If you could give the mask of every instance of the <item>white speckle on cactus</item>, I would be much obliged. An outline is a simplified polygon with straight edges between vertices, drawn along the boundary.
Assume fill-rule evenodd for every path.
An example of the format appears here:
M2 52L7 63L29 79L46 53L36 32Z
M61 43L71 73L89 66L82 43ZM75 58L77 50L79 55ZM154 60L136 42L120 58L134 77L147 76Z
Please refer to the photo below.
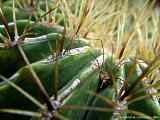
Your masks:
M121 118L122 119L124 117L121 113L121 111L125 110L126 108L127 110L127 104L126 106L127 102L128 101L122 100L124 101L117 101L117 104L113 113L112 120L119 120Z
M90 47L86 46L83 46L85 47L76 48L69 50L68 55L74 55L86 52L88 51Z
M58 100L60 101L70 95L74 89L78 87L81 81L79 79L75 79L77 80L72 81L71 85L66 89L65 89L63 93L59 95Z
M71 49L72 50L68 51L66 55L63 55L63 52L65 52L65 50L63 50L62 54L57 57L59 58L63 58L64 56L68 56L73 55L80 54L84 53L88 51L90 47L86 46L83 47ZM53 58L53 55L51 55L46 59L45 59L42 61L41 62L49 64L53 64L55 60L55 58ZM55 56L56 56L56 55L55 54Z
M23 43L30 44L38 43L47 41L48 39L47 40L47 35L44 35L39 37L33 38L25 38L23 42Z
M53 100L51 103L55 111L56 110L61 106L61 103L57 100Z
M103 64L104 60L106 57L106 56L101 55L99 56L93 61L91 61L91 67L93 70L96 69Z

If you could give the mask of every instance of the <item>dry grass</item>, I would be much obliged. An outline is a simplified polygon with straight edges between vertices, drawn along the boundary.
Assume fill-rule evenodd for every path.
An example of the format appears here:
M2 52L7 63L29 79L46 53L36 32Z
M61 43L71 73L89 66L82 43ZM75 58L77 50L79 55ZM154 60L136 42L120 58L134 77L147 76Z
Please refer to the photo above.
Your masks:
M86 37L90 42L93 46L101 48L101 41L102 39L106 51L114 51L117 55L122 54L121 50L123 50L123 58L130 56L137 56L142 59L146 61L150 61L154 59L154 57L158 55L159 46L159 27L158 29L159 22L159 18L156 14L154 4L149 1L145 1L143 0L139 1L119 0L120 1L112 0L106 0L108 1L103 0L99 1L100 0L78 0L83 2L82 3L71 1L73 2L61 0L62 12L68 17L66 18L68 25L67 23L68 33L76 33L72 35L74 35ZM75 6L81 6L76 9L74 9ZM81 10L76 10L79 8Z

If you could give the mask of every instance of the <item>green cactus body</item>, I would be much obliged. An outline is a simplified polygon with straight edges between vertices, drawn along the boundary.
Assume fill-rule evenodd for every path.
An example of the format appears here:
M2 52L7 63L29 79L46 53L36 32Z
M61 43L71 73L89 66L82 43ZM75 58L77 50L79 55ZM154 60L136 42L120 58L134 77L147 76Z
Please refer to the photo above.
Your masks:
M90 66L86 66L83 70L79 72L79 74L74 77L73 76L73 81L70 82L73 82L74 80L78 80L80 81L80 85L74 90L70 94L70 95L63 100L62 105L67 105L67 106L71 105L72 106L76 105L82 107L82 108L88 106L89 106L91 99L92 101L93 95L88 92L91 92L96 93L97 87L98 89L99 75L99 69L97 72L97 66L94 66L98 64L96 60L92 62ZM69 119L72 120L76 119L77 120L82 120L84 116L87 111L88 110L71 109L67 110L63 109L60 108L59 112L64 116ZM69 84L65 86L65 87L61 89L60 93L63 93L71 83L67 83ZM102 56L99 56L97 60L100 61L102 60ZM102 64L103 63L99 63L100 67ZM61 95L62 94L58 95L61 96Z
M90 111L87 116L86 119L87 120L108 120L112 118L113 112L111 107L109 106L108 105L105 101L100 99L101 98L95 98L92 104L93 108L94 107L105 109L106 107L106 111L105 112L99 111ZM115 94L115 89L113 87L109 87L105 89L106 90L101 91L100 95L107 98L108 99L110 99L112 101ZM108 110L110 109L111 111Z
M114 77L109 80L111 81L108 86L104 87L98 94L104 98L104 99L101 99L97 97L95 97L93 101L91 106L93 107L97 107L98 108L103 110L101 111L89 111L87 116L85 120L113 120L115 116L114 115L116 110L116 106L111 106L111 103L116 105L117 101L118 103L117 93L119 90L117 92L117 89L120 89L121 83L123 81L124 75L123 67L119 67L115 65L115 61L114 56L109 55L111 56L105 61L104 67L104 71L106 71L110 76ZM126 114L123 112L118 112L119 116L123 120L126 118ZM109 101L110 102L106 102L108 99ZM117 83L114 85L112 84ZM106 97L106 100L105 102L105 99Z
M39 38L38 41L35 37L33 42L27 42L23 44L22 43L22 47L28 58L30 62L33 62L44 58L50 54L50 50L48 45L50 41L51 45L52 44L57 40L59 40L61 37L61 35L54 33L47 36L42 37L42 39ZM18 50L17 46L16 46L12 48L0 48L0 67L1 65L3 69L0 69L0 74L5 75L7 77L8 77L18 70L19 67L24 66L25 63L20 54Z
M44 35L39 37L33 38L27 38L25 39L23 44L21 44L22 47L27 57L31 63L37 61L46 57L51 54L49 45L50 46L54 49L56 48L56 42L58 45L58 43L62 38L62 36L60 34L56 33L50 33L52 34ZM0 69L0 74L4 75L7 77L8 77L14 73L16 69L17 71L22 65L23 67L25 63L20 54L17 48L17 46L16 46L12 48L0 48L0 66L4 67L2 68L4 69ZM82 41L78 40L75 40L72 45L72 48L81 47L85 45L86 45L86 43ZM64 40L64 48L66 48L70 45L70 41L68 40Z
M148 115L158 120L158 119L160 116L160 105L156 103L158 102L154 100L151 98L151 96L150 96L148 97L147 97L141 100L136 101L132 103L127 107L131 110L133 110L138 111L146 114L147 115ZM143 92L142 90L142 92L135 95L134 97L138 97L146 95L145 89ZM143 118L143 116L140 116L140 118L135 118L138 120ZM128 118L129 120L133 118ZM143 87L142 85L141 87Z
M145 114L153 117L157 117L157 119L160 115L160 104L159 106L158 101L154 100L153 100L151 96L149 96L145 98L137 101L133 102L130 104L128 106L129 109L141 112ZM130 61L126 64L125 65L125 75L128 76L128 87L130 87L137 79L140 74L142 74L142 70L145 68L141 69L138 64L139 63L135 63L131 60L128 60ZM143 87L145 86L143 81L140 81L137 85L135 90L130 93L132 96L132 97L128 102L133 99L137 97L143 96L147 95L146 89ZM128 71L132 71L132 75L131 73L129 77L128 75ZM140 90L141 88L141 91L136 93L136 90ZM128 118L131 119L133 118ZM145 80L147 80L146 78Z
M21 10L17 8L15 8L16 19L18 20L19 19L30 19L28 18L32 15L31 12L26 12L23 10ZM6 17L8 22L12 22L13 20L13 12L12 7L8 6L6 6L2 8L3 13L5 17ZM0 24L2 24L1 21Z
M86 48L86 52L79 54L65 56L65 57L59 60L58 65L58 69L59 89L63 87L65 85L83 68L92 60L94 59L93 54L96 56L99 54L96 50ZM29 101L15 89L11 87L11 86L4 82L0 84L0 102L1 108L11 108L28 109L32 109L32 110L36 108L36 106L34 105ZM34 63L32 65L33 70L36 72L43 84L50 96L53 94L53 86L55 77L54 74L55 68L55 64L47 64L49 63L45 60L46 61L42 61ZM26 67L21 68L15 75L9 79L18 85L33 96L39 100L42 101L42 97L41 97L34 81L31 74L26 65ZM13 96L11 99L10 96Z
M23 33L26 34L24 33L28 33L30 34L26 36L36 37L44 35L51 33L61 33L62 35L63 31L63 27L62 27L58 25L54 25L54 26L52 25L50 26L46 24L45 26L45 24L35 23L32 21L24 19L20 19L22 20L17 20L16 23L17 28L19 36L23 35ZM8 24L10 33L13 37L14 35L14 24L13 22L9 22ZM0 25L0 31L1 35L7 37L7 36L4 25ZM2 37L1 36L0 42L2 41Z
M98 84L97 85L98 81L98 73L93 72L92 75L85 76L85 79L81 78L79 79L80 81L80 87L79 87L71 93L71 95L67 96L69 97L65 99L63 104L66 105L76 106L76 105L81 107L85 107L89 105L89 103L93 96L88 93L90 91L95 92ZM69 110L61 109L59 112L64 116L67 118L69 118L71 120L82 120L82 119L85 114L86 110L70 109ZM77 78L79 78L78 75Z

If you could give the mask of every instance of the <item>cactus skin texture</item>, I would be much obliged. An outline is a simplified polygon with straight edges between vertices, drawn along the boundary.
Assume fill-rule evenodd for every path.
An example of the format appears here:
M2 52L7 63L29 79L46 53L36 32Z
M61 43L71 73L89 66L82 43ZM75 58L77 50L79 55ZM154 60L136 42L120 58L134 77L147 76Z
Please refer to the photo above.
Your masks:
M160 106L158 102L159 101L153 100L154 99L150 96L149 96L145 98L134 102L130 104L129 105L128 107L129 109L141 112L153 117L158 118L160 117ZM130 60L129 62L124 65L126 77L127 77L129 69L132 69L132 73L129 77L128 75L128 87L130 87L135 81L136 79L137 81L138 76L143 72L144 68L140 67L140 65L139 64L134 62L135 61ZM144 89L145 84L144 82L145 80L148 80L146 79L144 79L144 81L143 81L142 79L138 84L137 83L136 89L135 89L129 94L133 94L131 99L129 100L128 101L128 102L134 98L147 95L148 94L145 88ZM136 90L141 90L141 91L136 93ZM132 67L135 66L137 67ZM130 119L132 119L131 117Z
M63 58L60 59L58 63L59 68L58 71L59 84L58 89L62 88L65 85L83 68L91 61L94 59L93 54L96 56L99 54L96 50L92 49L88 49L86 52L78 54L72 55L68 55ZM7 107L12 108L16 108L23 109L23 108L32 110L36 109L36 106L34 105L29 101L26 98L13 88L5 82L0 84L0 104L1 104L0 108L5 108ZM25 67L22 67L19 71L18 70L14 76L12 76L10 80L18 85L37 99L42 102L44 102L43 101L39 93L38 94L38 90L30 72L27 67L26 65ZM54 75L55 65L54 63L50 64L49 64L47 60L43 60L45 61L42 61L31 64L33 69L37 74L42 81L43 84L47 91L50 96L54 93L53 89ZM13 96L11 102L10 100L10 96ZM76 63L81 63L79 64ZM67 73L69 72L70 74Z
M40 60L46 57L51 54L50 50L49 45L52 46L53 49L57 48L56 47L55 43L61 40L62 38L62 36L60 34L56 33L50 33L52 34L45 35L41 37L34 38L29 39L30 40L32 39L32 41L21 44L22 47L27 57L32 64L34 62ZM0 67L1 65L3 69L0 69L0 74L4 75L7 77L9 77L21 67L25 65L25 63L18 50L17 46L16 46L12 48L0 48ZM72 44L72 48L80 47L86 45L83 41L77 40ZM67 40L65 40L64 43L64 48L66 48L68 47L70 42Z
M44 35L51 33L60 33L62 34L64 30L64 28L62 26L58 25L50 25L39 23L33 23L35 22L30 20L24 19L19 19L21 20L17 20L16 23L17 28L19 36L23 35L24 33L28 33L29 31L30 35L28 36L32 37L36 37ZM9 30L12 36L14 36L14 24L13 22L9 22L8 25L9 26ZM3 36L7 37L7 36L4 25L0 25L0 32ZM2 37L0 40L1 41L2 41Z
M100 112L98 111L90 111L87 116L86 119L87 120L100 120L111 119L113 114L113 111ZM115 95L115 89L111 88L113 87L109 87L104 90L100 92L100 95L107 98L108 99L112 100L114 95ZM106 102L98 98L95 98L92 104L92 106L105 109L106 108L111 109L110 106L107 105L107 103L104 103Z

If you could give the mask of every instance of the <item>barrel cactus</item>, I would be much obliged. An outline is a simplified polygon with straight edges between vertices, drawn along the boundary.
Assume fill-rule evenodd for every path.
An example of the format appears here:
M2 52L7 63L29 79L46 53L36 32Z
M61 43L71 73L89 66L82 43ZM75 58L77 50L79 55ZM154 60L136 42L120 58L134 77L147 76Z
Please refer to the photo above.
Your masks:
M129 40L124 42L118 52L107 50L105 51L102 40L101 43L102 50L93 47L88 41L89 32L85 30L92 26L97 19L98 14L92 16L92 11L97 9L92 6L97 5L92 1L78 0L77 3L71 2L69 4L64 0L60 1L42 0L16 0L2 0L1 2L0 15L0 71L0 119L5 120L58 120L62 119L71 120L119 120L142 119L160 119L160 105L158 97L159 95L159 84L157 84L156 80L150 80L150 76L153 71L157 71L157 66L159 66L159 55L155 56L155 59L148 62L138 56L124 56L125 48ZM135 28L128 26L135 21L130 19L122 27L123 31L118 28L122 25L113 26L114 38L120 39L124 31L131 31ZM80 17L78 26L74 26L73 20L78 18ZM120 2L128 6L135 2L121 1ZM92 24L88 22L92 17L96 19ZM91 30L90 34L96 31L94 27ZM155 34L149 32L147 35L153 36ZM96 26L104 22L103 20L95 25ZM117 10L122 8L117 4ZM153 20L148 20L150 25ZM74 12L75 16L69 15ZM150 0L147 5L152 3ZM67 8L71 6L71 10ZM140 30L138 29L138 33L140 34ZM82 15L77 17L78 14ZM74 10L74 4L76 7ZM118 29L120 33L117 33Z

